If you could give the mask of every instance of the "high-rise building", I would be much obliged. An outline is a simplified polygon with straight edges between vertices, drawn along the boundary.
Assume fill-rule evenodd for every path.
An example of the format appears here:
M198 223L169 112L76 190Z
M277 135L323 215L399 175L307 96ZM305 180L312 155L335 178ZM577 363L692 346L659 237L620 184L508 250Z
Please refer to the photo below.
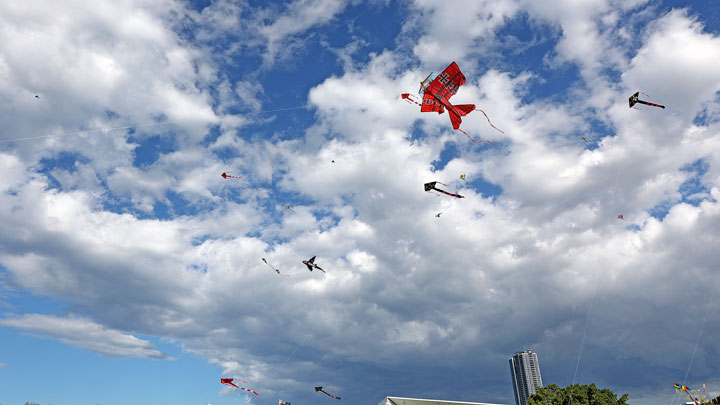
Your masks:
M535 387L542 387L542 382L537 355L531 350L524 350L526 351L517 352L509 360L511 374L516 405L526 405L529 397L536 392Z

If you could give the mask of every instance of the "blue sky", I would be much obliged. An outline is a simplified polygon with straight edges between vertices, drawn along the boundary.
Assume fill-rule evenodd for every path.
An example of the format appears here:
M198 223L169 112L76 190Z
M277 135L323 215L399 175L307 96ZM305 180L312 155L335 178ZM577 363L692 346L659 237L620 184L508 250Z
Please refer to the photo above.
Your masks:
M632 403L656 404L674 401L673 381L695 388L706 378L712 396L718 396L719 297L715 297L720 230L720 70L720 5L703 1L402 1L296 0L283 2L139 0L85 4L39 1L0 5L0 197L0 392L0 404L275 404L280 399L298 404L333 400L313 392L318 384L352 404L375 404L386 395L511 404L513 399L507 360L516 350L533 349L538 353L544 384L570 385L578 364L577 381L629 394ZM427 114L399 98L431 72L439 72L455 60L468 78L452 102L477 104L504 133L494 131L477 111L463 119L462 129L493 144L475 144L451 127L447 115ZM668 108L628 110L626 97L638 90ZM467 198L434 197L422 191L427 181L440 181ZM261 396L221 386L220 377L239 377ZM314 255L327 273L308 272L300 262ZM264 257L289 277L278 276L260 260ZM243 178L222 179L223 171Z

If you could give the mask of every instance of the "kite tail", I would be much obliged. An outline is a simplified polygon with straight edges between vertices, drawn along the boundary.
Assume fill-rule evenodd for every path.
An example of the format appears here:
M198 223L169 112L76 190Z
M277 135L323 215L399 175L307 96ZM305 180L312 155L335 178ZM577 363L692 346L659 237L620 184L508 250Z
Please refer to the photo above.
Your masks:
M415 100L411 94L407 93L402 93L404 94L401 94L402 99L406 100L407 102L416 104L417 105L422 107L422 104Z
M653 103L648 102L641 100L637 100L637 103L645 104L646 105L653 106L665 109L665 106Z
M477 140L473 138L468 134L464 131L462 129L458 128L457 130L461 132L467 136L470 140L476 143L489 142L487 143L494 144L489 140Z
M323 393L326 395L335 399L341 400L341 397L332 395L328 393L323 390L319 391Z
M458 194L454 194L440 189L434 188L436 189L433 189L437 191L453 197L460 198L464 198L464 196Z
M479 111L483 113L488 121L490 125L491 126L495 129L502 133L504 133L503 131L494 126L487 115L484 111L480 109L476 109L476 111Z
M239 388L245 391L251 392L257 396L258 395L260 395L255 391L253 390L240 387Z

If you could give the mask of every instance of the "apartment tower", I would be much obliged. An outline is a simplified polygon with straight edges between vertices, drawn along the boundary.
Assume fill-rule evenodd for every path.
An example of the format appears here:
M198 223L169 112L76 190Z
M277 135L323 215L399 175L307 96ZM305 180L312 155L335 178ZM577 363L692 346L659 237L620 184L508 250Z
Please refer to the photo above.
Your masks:
M529 397L536 392L535 387L542 387L542 382L537 355L531 350L524 350L526 351L516 352L509 360L514 393L516 405L526 405Z

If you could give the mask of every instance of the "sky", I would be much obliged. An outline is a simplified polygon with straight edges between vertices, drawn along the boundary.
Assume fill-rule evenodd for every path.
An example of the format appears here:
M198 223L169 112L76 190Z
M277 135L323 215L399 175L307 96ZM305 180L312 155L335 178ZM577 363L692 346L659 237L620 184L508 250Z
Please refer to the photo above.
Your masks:
M642 404L680 403L671 385L677 381L696 389L707 379L708 397L720 395L720 267L720 3L714 1L592 0L363 1L349 0L232 1L124 0L0 2L0 404L277 404L279 399L298 405L335 401L313 391L318 385L348 404L376 404L386 396L514 404L508 360L516 350L537 351L544 384L593 383ZM476 144L451 127L447 114L423 113L399 95L413 92L430 72L439 73L454 60L468 79L451 101L480 107L503 133L494 130L479 111L464 116L461 128L471 136L493 142ZM425 193L422 184L438 180L465 199ZM668 107L628 109L628 97L639 90L643 99ZM219 384L222 377L243 379L259 396ZM313 256L326 273L308 271L301 262Z

